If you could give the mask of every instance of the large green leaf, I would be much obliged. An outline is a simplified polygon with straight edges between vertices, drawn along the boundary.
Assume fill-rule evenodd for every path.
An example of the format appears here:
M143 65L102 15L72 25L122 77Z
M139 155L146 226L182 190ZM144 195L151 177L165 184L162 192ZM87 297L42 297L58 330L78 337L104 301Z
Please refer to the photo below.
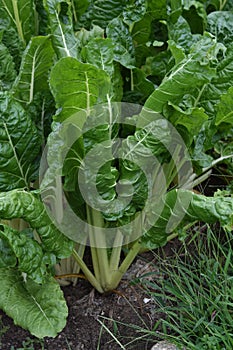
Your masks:
M4 268L15 267L17 262L17 259L8 241L8 240L3 237L1 237L0 240L0 268ZM0 228L2 225L1 223L0 226L1 224Z
M147 1L145 0L133 0L128 3L123 11L122 16L125 23L132 29L133 25L137 22L138 22L142 19L146 12L147 6Z
M19 270L27 275L27 277L33 280L37 283L42 283L47 277L47 265L49 262L48 256L45 255L39 243L35 240L34 240L32 235L29 236L27 232L19 232L13 229L6 225L0 224L0 236L3 241L7 241L13 252L18 261L17 267ZM50 264L55 263L57 259L51 259Z
M89 6L87 10L81 17L79 20L79 26L88 27L90 27L92 23L93 24L98 25L103 28L105 28L112 19L116 18L121 14L125 7L128 1L124 0L91 0Z
M151 41L154 42L155 39L165 41L162 37L158 37L155 27L160 25L164 19L166 19L167 15L166 10L166 0L154 0L150 1L147 1L146 11L144 15L141 19L142 20L132 23L130 29L132 37L134 42L135 48L135 56L138 68L145 62L147 56L155 56L157 53L155 49L150 47ZM144 8L142 5L142 9L139 8L135 11L139 11L138 15L141 17L141 13L144 13Z
M50 38L48 35L43 37L33 37L29 43L23 55L19 74L14 86L15 98L21 102L28 104L32 102L36 93L42 91L44 94L48 87L48 73L53 63L53 58L54 54Z
M231 197L218 196L214 197L207 197L203 195L199 195L187 190L177 189L179 190L172 190L165 195L163 199L164 207L161 214L151 229L142 236L142 245L144 245L148 248L153 249L166 242L166 236L168 237L175 230L183 227L187 224L193 223L198 220L211 224L219 221L222 226L228 230L232 230L233 220L233 198ZM162 209L155 206L150 210L153 210L155 214Z
M166 19L167 15L167 7L166 9L167 4L166 0L152 0L148 1L148 10L147 10L150 15L151 16L153 20L159 20Z
M110 79L108 74L92 65L80 62L76 59L69 57L60 60L52 69L50 79L51 90L55 99L57 107L61 109L58 115L55 117L57 121L61 121L73 115L81 110L89 110L91 106L97 103L105 102L107 94L110 92Z
M36 35L36 25L34 0L0 0L1 15L9 20L11 24L18 32L18 36L25 46L29 41L32 35Z
M29 223L32 228L36 229L42 242L42 246L44 251L55 254L58 258L62 258L70 256L73 247L73 243L58 230L54 225L47 214L44 206L42 202L38 199L31 193L24 191L17 190L13 190L5 193L0 193L0 218L5 219L22 218Z
M5 90L10 89L16 77L15 65L14 64L13 59L9 52L9 51L5 45L1 43L0 46L0 90Z
M220 101L222 95L227 93L228 89L232 86L233 72L233 45L230 45L226 51L226 47L222 47L222 53L220 50L218 59L216 63L216 77L213 78L211 82L204 87L199 97L198 104L203 107L208 115L214 118L216 113L216 106Z
M28 115L19 103L14 100L8 93L0 93L0 146L1 150L0 157L0 191L7 191L16 188L29 188L29 183L37 167L37 159L40 148L40 139L34 125Z
M50 278L47 279L46 283L39 285L30 280L24 281L23 276L15 269L0 269L0 277L1 281L0 290L0 308L5 311L8 316L12 317L16 325L18 325L30 331L35 336L39 338L47 337L55 337L65 326L68 313L68 309L62 292L58 284L54 279Z
M230 87L227 93L222 95L219 103L217 106L217 113L215 121L216 125L218 125L222 123L225 123L233 125L233 87Z
M111 38L115 46L114 53L114 57L115 61L119 62L124 66L128 68L134 68L135 63L134 52L134 47L133 40L128 27L120 18L114 18L108 25L106 31L108 39L109 38Z
M1 20L0 21L0 33L1 31L0 38L2 35L2 44L4 44L7 48L11 56L12 56L16 71L18 71L21 63L21 57L25 47L24 43L20 40L19 40L17 31L11 24L7 19L1 18L1 11L1 7L0 10L0 16ZM11 59L9 59L10 63Z
M158 185L157 181L159 181L161 173L162 165L168 157L167 147L170 142L170 131L167 124L167 121L158 119L143 128L136 131L134 135L129 136L123 141L119 152L120 158L119 164L120 172L118 182L118 191L121 195L123 203L126 202L130 199L128 206L118 214L118 218L122 217L121 219L123 222L127 220L137 212L143 209L148 198L151 200L151 196L154 189L157 193L161 190L166 190L166 184L164 188L162 183Z
M123 91L122 86L122 78L119 70L118 63L114 62L114 57L115 45L110 38L102 39L104 38L96 38L89 41L88 44L83 47L82 52L82 56L86 62L92 64L98 68L103 70L108 73L111 79L112 85L111 100L117 101L117 102L121 100Z
M233 35L233 13L229 11L215 11L211 13L210 13L207 18L207 31L211 32L216 38L217 42L222 42L226 46L232 45Z
M101 38L103 39L104 37L104 29L96 25L93 25L91 29L89 30L82 28L77 32L76 31L76 36L78 39L80 43L80 47L82 48L86 48L85 47L89 42L90 41L94 39Z
M115 46L113 42L110 38L105 39L103 38L96 38L94 39L93 39L84 47L82 51L83 57L87 63L89 63L95 65L96 67L105 71L111 76L112 76L114 69L113 63L114 57L114 46Z
M52 40L54 48L59 58L69 56L77 58L78 54L78 41L74 33L72 19L71 3L67 0L44 0L44 5L48 15L50 28L52 36Z
M214 48L215 44L210 37L207 37L202 40L193 46L191 53L179 63L173 67L170 74L166 77L164 79L160 85L150 96L144 106L160 113L162 112L167 103L171 102L177 104L186 101L182 101L184 96L190 96L191 101L193 99L193 95L198 95L197 90L199 91L209 82L214 78L216 74L214 69L210 65L210 61L206 59L207 52Z
M186 54L189 53L191 46L200 39L201 36L197 34L196 35L192 34L190 27L187 21L181 16L180 16L177 21L178 22L174 23L170 22L168 26L169 30L168 35L169 35L169 39L174 41L178 47L180 47Z

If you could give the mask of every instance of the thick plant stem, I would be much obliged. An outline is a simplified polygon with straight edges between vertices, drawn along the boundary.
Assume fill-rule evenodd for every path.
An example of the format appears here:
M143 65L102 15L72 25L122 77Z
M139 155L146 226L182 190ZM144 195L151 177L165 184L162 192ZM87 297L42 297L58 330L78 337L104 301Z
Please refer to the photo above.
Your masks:
M73 255L73 256L79 265L81 269L85 275L88 280L96 290L100 293L104 293L104 291L101 286L99 282L92 273L87 266L83 260L74 249L72 253Z
M103 218L101 213L93 209L87 208L87 212L88 222L92 225L91 232L89 232L93 262L93 266L96 276L96 277L104 290L109 290L110 277L109 261L107 251L105 238L103 234L102 229L104 226Z
M26 47L26 42L24 36L21 22L19 13L18 4L17 0L14 0L12 1L14 14L15 17L14 21L17 28L18 33L20 38Z
M96 243L94 239L94 234L93 236L92 232L89 232L89 236L91 251L92 260L92 264L94 271L95 276L98 281L100 281L100 270L99 265L98 258L95 246L96 246ZM87 207L87 218L89 223L91 224L92 220L91 211L89 207Z
M118 231L115 238L114 245L114 246L111 253L110 264L110 273L114 273L114 271L117 271L120 261L121 250L122 250L123 235Z
M116 289L124 274L128 269L131 264L139 252L141 248L141 245L139 240L135 242L131 248L123 261L118 269L118 270L113 273L111 281L111 286L110 284L111 290Z

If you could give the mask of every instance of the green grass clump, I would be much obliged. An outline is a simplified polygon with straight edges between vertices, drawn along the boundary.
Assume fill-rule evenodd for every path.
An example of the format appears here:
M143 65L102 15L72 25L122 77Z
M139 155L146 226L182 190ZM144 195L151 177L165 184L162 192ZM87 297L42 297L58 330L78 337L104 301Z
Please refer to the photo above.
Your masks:
M159 306L159 308L165 315L160 324L162 331L159 336L175 344L182 350L184 346L187 350L233 350L233 271L232 246L233 240L232 233L220 233L216 235L208 226L205 234L196 234L192 241L185 245L182 253L176 254L174 258L163 261L159 259L161 268L165 277L159 280L154 279L149 282L141 278L141 282L148 288L150 295Z

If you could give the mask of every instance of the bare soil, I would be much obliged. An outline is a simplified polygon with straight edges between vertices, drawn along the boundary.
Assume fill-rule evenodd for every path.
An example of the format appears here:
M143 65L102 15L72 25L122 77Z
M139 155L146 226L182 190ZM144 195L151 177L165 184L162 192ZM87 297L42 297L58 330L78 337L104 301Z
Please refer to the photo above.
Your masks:
M103 295L98 294L86 280L80 279L76 286L70 285L62 288L69 310L69 314L66 327L56 338L46 338L42 341L35 338L28 332L17 326L13 322L4 312L0 311L0 350L7 350L25 349L30 350L79 350L84 349L91 350L117 350L122 348L117 342L114 337L118 340L125 349L144 350L151 349L156 342L156 333L147 336L143 330L152 330L155 324L162 316L158 311L155 302L148 297L148 294L141 284L134 282L140 277L151 272L156 273L159 277L159 272L156 268L155 254L148 252L138 257L122 280L117 290L109 294ZM175 247L174 241L166 247L167 253L173 247Z

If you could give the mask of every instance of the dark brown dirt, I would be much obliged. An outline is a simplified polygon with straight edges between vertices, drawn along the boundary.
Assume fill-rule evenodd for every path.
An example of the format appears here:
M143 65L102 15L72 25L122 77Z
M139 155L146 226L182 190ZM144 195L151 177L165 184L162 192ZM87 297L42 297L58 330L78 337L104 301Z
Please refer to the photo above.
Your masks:
M153 301L149 299L148 294L140 283L132 283L134 279L152 271L158 275L153 253L145 253L138 257L123 279L116 292L106 295L99 295L90 285L86 280L79 280L76 286L71 286L62 287L67 303L69 310L69 314L66 327L56 338L46 338L41 341L31 336L30 333L14 325L12 320L0 310L0 349L3 350L68 350L79 350L83 349L92 350L111 350L125 349L144 350L151 349L156 342L156 332L153 336L144 334L143 330L152 330L156 322L162 316L157 312L157 307ZM122 348L114 339L114 336L122 344ZM167 250L172 245L168 245Z

